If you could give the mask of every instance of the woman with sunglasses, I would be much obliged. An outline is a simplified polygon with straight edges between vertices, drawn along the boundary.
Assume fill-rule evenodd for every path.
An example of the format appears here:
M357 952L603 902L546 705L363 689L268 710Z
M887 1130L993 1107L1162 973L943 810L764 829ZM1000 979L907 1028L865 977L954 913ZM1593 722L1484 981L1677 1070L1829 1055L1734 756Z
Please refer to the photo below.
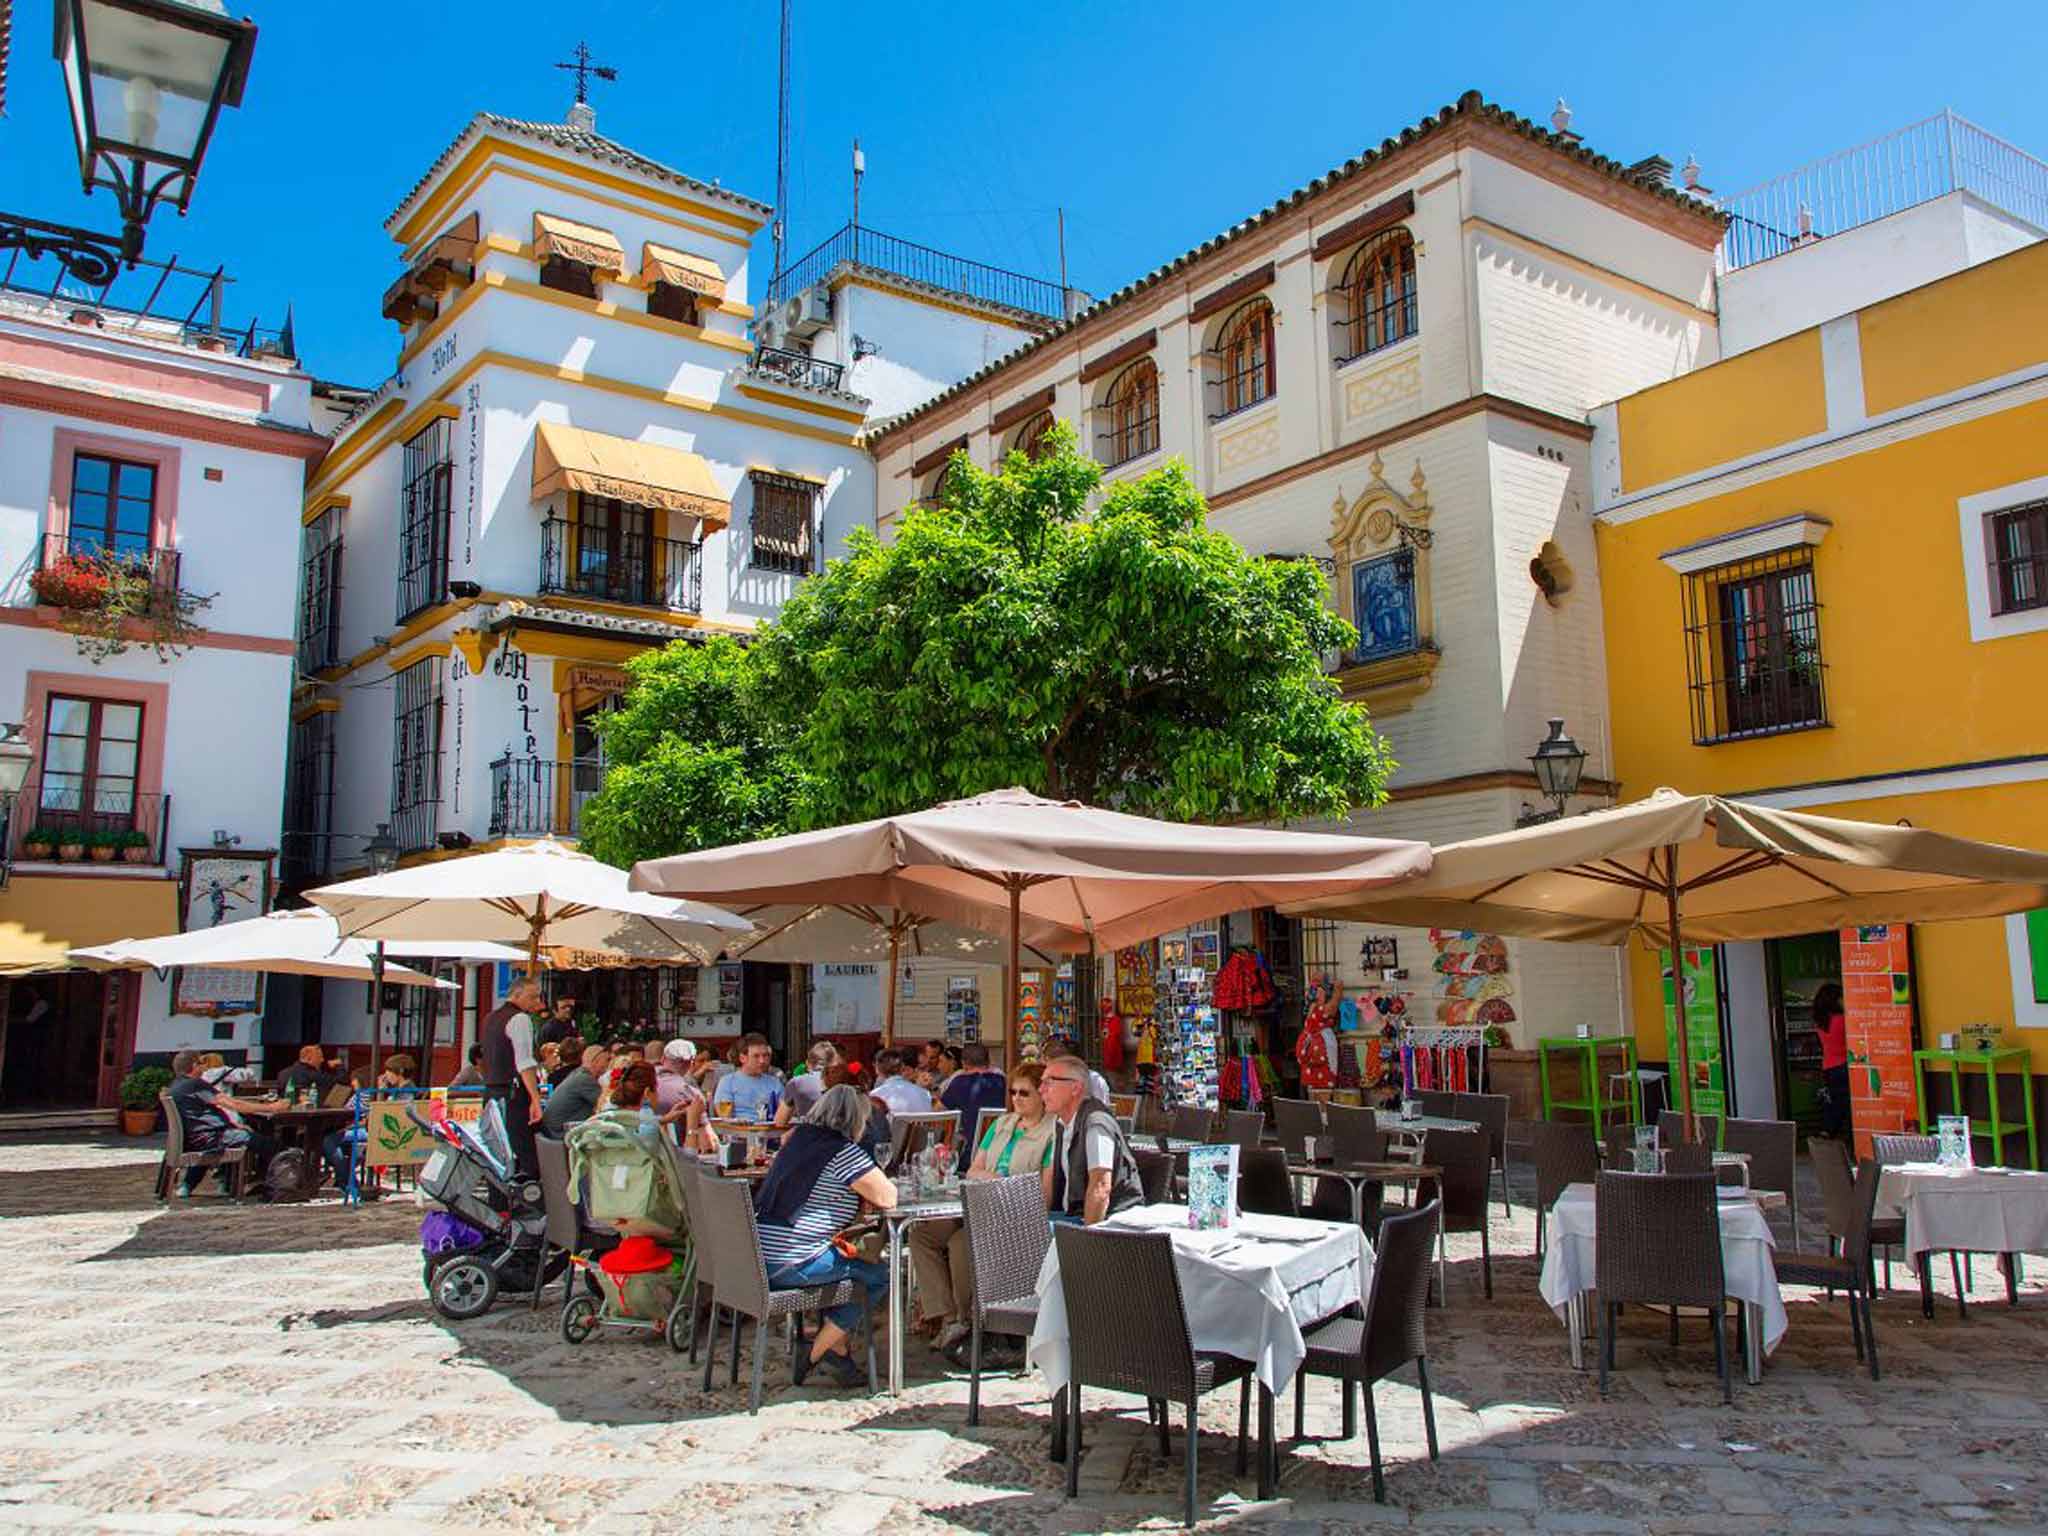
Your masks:
M909 1236L924 1326L932 1335L932 1348L958 1352L970 1337L973 1288L967 1234L960 1220L920 1222L910 1228ZM1040 1173L1051 1159L1058 1122L1047 1112L1040 1090L1043 1068L1035 1062L1020 1065L1009 1079L1009 1109L988 1122L964 1177L981 1179Z

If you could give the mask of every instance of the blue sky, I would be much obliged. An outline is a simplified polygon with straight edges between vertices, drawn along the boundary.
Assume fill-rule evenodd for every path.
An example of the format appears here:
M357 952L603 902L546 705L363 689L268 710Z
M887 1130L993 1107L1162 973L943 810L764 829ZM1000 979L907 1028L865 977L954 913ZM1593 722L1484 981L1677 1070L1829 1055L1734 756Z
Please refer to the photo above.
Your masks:
M864 224L1033 275L1057 276L1056 207L1066 207L1069 280L1099 295L1131 279L1471 89L1541 121L1562 93L1590 147L1620 159L1699 156L1706 185L1727 193L1947 107L2048 159L2048 101L2038 71L2048 26L2038 1L1935 7L1814 0L1798 5L1500 7L1265 3L963 5L795 0L790 243L799 253L848 217L852 137L865 148ZM676 167L769 201L774 185L776 5L759 0L585 0L582 4L241 0L262 28L244 108L224 115L189 215L152 220L147 254L229 269L231 318L277 321L292 302L302 357L316 375L370 385L390 371L398 334L375 310L397 260L381 221L476 109L558 120L571 97L567 77L550 67L583 37L623 78L595 89L600 131ZM112 230L111 196L81 197L43 5L20 3L0 146L0 208Z

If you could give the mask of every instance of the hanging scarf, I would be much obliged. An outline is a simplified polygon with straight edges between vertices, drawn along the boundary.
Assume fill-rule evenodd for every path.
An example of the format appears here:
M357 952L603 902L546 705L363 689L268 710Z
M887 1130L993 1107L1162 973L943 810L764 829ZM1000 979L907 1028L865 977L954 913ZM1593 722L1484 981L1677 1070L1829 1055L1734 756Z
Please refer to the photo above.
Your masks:
M799 1122L785 1138L754 1198L757 1221L788 1225L809 1200L826 1166L850 1143L839 1133L821 1126Z

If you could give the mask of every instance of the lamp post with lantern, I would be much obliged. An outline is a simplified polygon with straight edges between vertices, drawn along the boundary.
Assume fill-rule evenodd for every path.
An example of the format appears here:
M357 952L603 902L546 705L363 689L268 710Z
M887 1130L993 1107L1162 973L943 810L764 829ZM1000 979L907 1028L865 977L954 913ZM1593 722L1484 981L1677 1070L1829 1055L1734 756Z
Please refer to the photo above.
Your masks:
M1553 809L1540 812L1525 805L1517 826L1537 825L1564 817L1567 801L1578 791L1587 754L1565 731L1563 718L1553 717L1548 720L1548 733L1529 760L1541 792L1553 802Z
M26 782L33 757L33 747L23 734L24 728L20 723L0 723L0 886L4 886L11 868L14 837L13 813Z

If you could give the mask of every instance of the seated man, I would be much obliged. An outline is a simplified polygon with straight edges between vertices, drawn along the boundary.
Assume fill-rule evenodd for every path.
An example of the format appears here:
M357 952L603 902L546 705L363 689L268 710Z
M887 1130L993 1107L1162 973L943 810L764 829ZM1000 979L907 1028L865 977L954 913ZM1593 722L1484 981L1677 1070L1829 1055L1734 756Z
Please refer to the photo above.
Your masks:
M330 1089L343 1081L340 1062L328 1060L322 1047L315 1042L300 1047L297 1060L280 1077L278 1087L280 1094L291 1099L305 1098L310 1094L316 1101L322 1100Z
M1115 1213L1144 1203L1142 1184L1125 1133L1106 1105L1090 1097L1086 1064L1077 1057L1062 1054L1045 1063L1039 1089L1046 1108L1058 1120L1053 1157L1043 1174L1045 1197L1051 1220L1094 1224Z
M961 1067L939 1094L939 1107L959 1113L958 1166L962 1174L967 1171L974 1155L982 1110L1003 1111L1007 1104L1007 1086L1003 1073L991 1067L988 1047L979 1041L970 1041L960 1047Z
M584 1049L580 1064L548 1093L541 1121L542 1132L552 1138L561 1139L570 1127L592 1117L597 1111L603 1088L603 1081L612 1064L612 1053L604 1044L591 1044Z
M352 1123L329 1132L322 1140L322 1155L338 1191L346 1191L357 1148L363 1144L367 1132L359 1125ZM375 1097L402 1093L410 1096L418 1091L416 1062L410 1054L397 1053L386 1059L370 1092Z
M783 1083L772 1072L772 1051L765 1036L751 1032L741 1038L738 1066L719 1081L712 1095L715 1115L752 1123L770 1123L775 1120L783 1094Z
M257 1105L228 1096L204 1080L198 1052L186 1050L176 1053L170 1066L174 1078L168 1090L174 1110L179 1116L186 1152L220 1152L237 1146L247 1147L248 1176L253 1180L260 1174L275 1145L269 1134L252 1129L236 1116L258 1109ZM205 1170L197 1167L186 1170L179 1196L188 1198L196 1189ZM224 1165L218 1170L223 1191L230 1187L230 1169Z
M872 1096L882 1101L893 1115L927 1113L934 1109L931 1093L907 1075L908 1064L903 1054L891 1047L879 1052L875 1059L876 1081L871 1091Z
M482 1068L482 1045L472 1045L469 1051L467 1065L451 1079L449 1086L453 1088L482 1088L485 1084Z

